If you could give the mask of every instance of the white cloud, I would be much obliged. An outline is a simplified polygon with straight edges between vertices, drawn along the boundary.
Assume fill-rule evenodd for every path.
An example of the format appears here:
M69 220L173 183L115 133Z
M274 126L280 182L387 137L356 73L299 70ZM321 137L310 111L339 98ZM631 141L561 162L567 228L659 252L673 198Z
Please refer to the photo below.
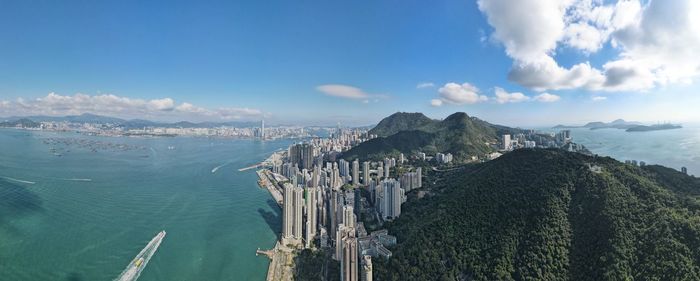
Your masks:
M607 100L607 97L603 96L594 96L593 98L592 96L592 101L596 102L601 101Z
M173 110L175 106L175 103L173 99L169 98L164 98L162 99L158 99L150 100L147 104L148 108L152 110L161 111L166 111Z
M432 99L430 102L431 106L435 107L439 107L443 105L443 101L439 99Z
M439 95L442 102L459 105L468 104L472 104L489 100L485 95L480 95L479 89L472 85L468 83L459 84L455 83L447 83L442 87L438 89Z
M316 87L317 90L324 94L331 96L350 99L366 99L371 96L360 89L355 87L345 85L335 84L328 84L326 85L321 85Z
M651 0L645 7L637 0L621 0L613 3L597 0L566 0L562 1L530 0L513 1L505 0L479 0L477 4L494 30L491 36L505 47L506 54L513 59L513 66L508 76L510 80L538 91L580 88L599 91L640 91L668 83L689 83L700 74L700 58L697 54L700 44L700 0ZM586 61L575 63L569 68L562 67L554 58L554 52L559 48L567 47L586 54L598 52L608 41L617 53L617 57L597 68L592 66Z
M556 95L548 93L541 93L543 94L536 95L533 99L536 101L543 102L547 102L547 103L551 102L555 102L561 99L560 98L558 95Z
M76 94L72 96L66 96L54 93L50 93L44 97L28 100L20 98L14 101L0 101L0 116L16 115L20 116L35 115L49 115L53 116L74 115L89 113L132 119L133 118L142 118L158 120L187 120L200 121L207 120L214 121L219 120L250 119L262 117L263 113L259 109L243 108L228 108L208 109L196 106L186 102L176 106L174 100L170 98L148 100L123 97L110 94L96 95Z
M530 99L529 97L520 92L509 93L503 89L499 87L495 87L495 90L496 102L500 104L509 103L516 103L526 101Z
M435 86L434 83L430 82L423 82L418 84L417 84L416 88L418 89L427 88L431 88Z

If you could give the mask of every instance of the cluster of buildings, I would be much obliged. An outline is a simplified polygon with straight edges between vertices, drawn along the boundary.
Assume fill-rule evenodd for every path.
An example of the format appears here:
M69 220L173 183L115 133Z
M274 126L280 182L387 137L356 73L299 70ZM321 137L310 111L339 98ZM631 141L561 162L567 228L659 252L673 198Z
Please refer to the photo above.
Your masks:
M522 148L534 148L538 147L545 148L559 148L574 152L585 152L586 150L584 146L574 143L570 130L564 130L554 133L541 133L533 130L530 130L524 133L512 134L505 134L501 136L499 144L499 151L506 152Z
M391 251L386 248L396 244L396 238L385 231L375 231L368 234L363 223L357 220L361 214L374 218L379 223L399 217L408 191L422 187L422 168L410 166L402 154L397 158L386 158L381 161L350 161L336 157L341 153L360 143L375 137L361 130L345 130L339 129L329 138L317 138L304 142L290 145L283 157L269 164L267 168L277 180L277 188L282 189L283 229L281 237L282 244L296 248L321 248L332 252L333 259L340 263L341 273L341 280L351 281L360 280L372 280L372 258L380 257L387 258L391 256Z
M240 127L222 126L214 127L180 126L175 125L163 126L147 126L139 128L129 128L117 123L99 123L56 121L51 121L47 122L40 122L39 127L31 129L51 131L64 131L77 132L94 135L115 136L182 136L205 137L257 138L262 139L301 138L312 136L304 127L294 126L282 126L269 128L265 128L263 120L260 127Z

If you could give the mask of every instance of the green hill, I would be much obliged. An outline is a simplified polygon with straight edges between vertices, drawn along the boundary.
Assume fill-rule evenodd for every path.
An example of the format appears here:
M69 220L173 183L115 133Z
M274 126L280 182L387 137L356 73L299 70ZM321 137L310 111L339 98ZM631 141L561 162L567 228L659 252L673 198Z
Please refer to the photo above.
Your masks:
M498 138L501 134L522 132L522 130L491 124L475 117L470 117L465 113L459 112L453 114L442 120L432 120L420 113L396 113L384 119L374 128L369 132L381 136L360 144L344 153L343 157L347 159L359 158L364 159L374 159L383 157L388 154L409 153L421 151L431 154L438 152L451 153L459 158L482 155L494 150L489 143L496 143Z
M590 156L558 150L522 149L507 154L495 160L436 175L437 182L428 187L431 195L418 200L412 192L408 202L404 204L401 217L388 225L390 232L397 236L399 244L392 249L394 256L387 261L373 259L375 280L700 280L700 180L660 166L639 167L621 163L613 159ZM601 167L600 172L590 169L589 165Z
M438 122L438 121L431 119L420 113L415 113L397 112L385 118L378 123L379 124L369 131L369 134L375 134L381 137L386 137L397 133L401 131L410 130L414 130L418 128Z

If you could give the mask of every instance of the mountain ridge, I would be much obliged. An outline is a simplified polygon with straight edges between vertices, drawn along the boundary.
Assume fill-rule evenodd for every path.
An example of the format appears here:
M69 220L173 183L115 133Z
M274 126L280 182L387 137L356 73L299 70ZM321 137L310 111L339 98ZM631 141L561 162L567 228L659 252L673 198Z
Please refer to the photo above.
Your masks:
M343 153L343 158L350 159L358 158L377 159L390 154L407 153L422 151L428 154L434 154L438 152L451 153L458 158L467 158L473 156L480 156L494 151L492 145L497 143L499 135L522 133L526 130L492 124L462 112L457 112L441 120L431 119L420 113L409 113L397 112L383 119L369 132L378 134L378 137L360 144Z

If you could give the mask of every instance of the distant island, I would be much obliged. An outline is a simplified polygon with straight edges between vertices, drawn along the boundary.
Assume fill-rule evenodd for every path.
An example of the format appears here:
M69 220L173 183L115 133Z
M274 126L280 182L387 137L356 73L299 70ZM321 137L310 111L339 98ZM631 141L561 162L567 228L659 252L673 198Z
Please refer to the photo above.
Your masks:
M647 125L642 125L631 127L625 130L628 132L643 132L650 131L663 130L678 129L683 127L681 125L667 124L654 124L656 125L645 126Z
M580 128L588 128L592 130L612 128L613 129L623 129L627 132L642 132L660 130L678 129L683 127L681 125L671 124L670 123L649 125L643 125L642 123L633 121L626 121L622 119L618 119L608 123L604 122L590 122L582 126L562 125L561 124L553 127L555 129Z
M611 128L618 129L627 129L638 126L642 125L642 123L634 121L626 121L623 119L618 119L608 123L604 122L590 122L582 126L568 125L558 125L553 127L554 129L577 128L588 128L592 130L601 129Z

